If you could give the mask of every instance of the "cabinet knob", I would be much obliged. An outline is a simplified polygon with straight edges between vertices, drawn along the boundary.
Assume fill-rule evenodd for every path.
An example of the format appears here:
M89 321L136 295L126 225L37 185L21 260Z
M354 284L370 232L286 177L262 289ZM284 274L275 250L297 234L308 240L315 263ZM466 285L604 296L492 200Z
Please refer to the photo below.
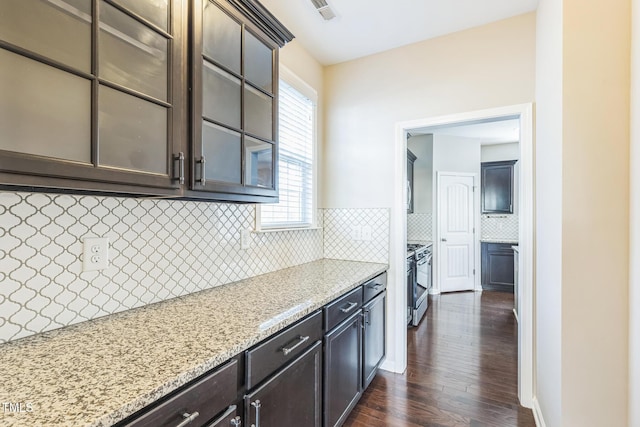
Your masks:
M241 424L241 418L238 416L231 420L231 425L235 427L239 427Z

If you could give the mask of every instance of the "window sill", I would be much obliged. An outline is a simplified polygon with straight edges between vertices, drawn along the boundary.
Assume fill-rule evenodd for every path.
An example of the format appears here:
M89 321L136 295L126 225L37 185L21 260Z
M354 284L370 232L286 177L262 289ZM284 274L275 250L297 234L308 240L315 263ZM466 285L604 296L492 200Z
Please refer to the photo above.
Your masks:
M320 230L323 228L321 227L313 226L311 227L302 227L280 228L272 228L256 230L253 230L252 233L257 234L269 233L278 232L294 231L315 230Z

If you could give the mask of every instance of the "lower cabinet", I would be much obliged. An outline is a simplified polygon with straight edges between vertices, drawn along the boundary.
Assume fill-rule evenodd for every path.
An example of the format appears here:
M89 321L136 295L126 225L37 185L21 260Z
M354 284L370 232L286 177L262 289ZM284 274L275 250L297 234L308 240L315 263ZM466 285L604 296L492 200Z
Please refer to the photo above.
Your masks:
M340 297L287 328L274 334L230 360L117 424L118 427L290 427L334 427L342 425L375 375L385 355L386 297L386 272Z
M367 303L363 307L363 389L366 389L374 378L380 365L385 357L385 353L386 305L386 290Z
M514 286L514 257L512 248L512 244L504 243L489 243L483 242L481 245L481 251L482 259L481 266L482 288L486 290L492 290L508 292L513 292Z
M358 311L338 326L325 335L325 345L324 378L325 382L324 395L324 427L341 426L361 396L362 390L362 314Z
M285 426L308 427L320 427L322 418L322 343L319 341L308 350L284 368L268 379L260 386L246 395L244 399L245 413L245 425L259 427L278 427Z

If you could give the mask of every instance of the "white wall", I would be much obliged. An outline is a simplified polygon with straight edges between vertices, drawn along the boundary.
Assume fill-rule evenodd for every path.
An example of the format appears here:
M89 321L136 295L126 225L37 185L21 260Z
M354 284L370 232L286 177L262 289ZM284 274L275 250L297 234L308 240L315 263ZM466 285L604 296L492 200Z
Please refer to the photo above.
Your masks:
M537 283L537 398L546 426L626 426L628 419L628 374L629 196L629 135L630 1L609 2L604 0L591 0L587 6L580 0L541 0L538 11L537 72ZM597 242L597 253L593 251L593 242Z
M481 162L489 162L515 160L519 160L520 156L520 149L518 142L512 143L485 145L481 145ZM519 199L520 164L518 161L514 166L514 175L513 190L514 194L513 201L513 213L518 215L520 210Z
M630 387L629 410L629 427L640 427L640 0L633 0L632 21L631 115L631 150L630 154L631 172L631 182L630 237L631 241L630 264L630 285L629 306L630 312L629 375Z
M325 120L323 180L324 207L394 207L394 166L403 162L395 156L395 126L398 122L447 114L532 102L534 98L535 78L535 13L530 13L471 29L328 67L325 71ZM406 332L401 332L405 325L406 304L402 279L404 266L393 254L389 272L388 336L393 338L389 341L386 368L397 370L404 369L406 351ZM391 210L391 231L407 235L402 225L407 212ZM392 233L390 254L401 251ZM399 204L403 198L396 196Z
M562 337L562 189L562 137L563 121L562 98L562 25L563 13L562 2L554 0L540 0L537 12L536 54L536 194L535 313L535 395L534 410L540 410L546 427L562 427L561 341Z
M433 135L415 135L408 139L408 148L415 154L417 158L414 164L414 186L413 190L414 204L414 213L432 213L433 183Z
M563 92L562 242L562 426L626 426L628 418L628 358L629 202L630 11L631 0L590 0L586 8L584 0L563 0ZM592 242L597 242L597 256L593 253Z

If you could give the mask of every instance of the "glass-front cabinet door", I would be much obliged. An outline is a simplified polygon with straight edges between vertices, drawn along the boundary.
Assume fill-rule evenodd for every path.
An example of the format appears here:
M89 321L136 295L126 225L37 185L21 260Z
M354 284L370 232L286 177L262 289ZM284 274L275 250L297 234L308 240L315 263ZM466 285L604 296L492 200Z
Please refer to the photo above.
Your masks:
M277 65L278 45L224 0L195 0L193 8L192 49L192 153L192 190L224 194L227 199L242 201L264 201L277 197L276 181L277 137Z
M175 194L181 192L180 173L184 177L184 165L180 164L184 128L181 124L181 99L183 79L180 73L182 57L182 35L186 12L181 0L23 0L19 1L0 1L0 178L0 185L22 184L39 186L46 182L55 187L84 190L163 194Z

